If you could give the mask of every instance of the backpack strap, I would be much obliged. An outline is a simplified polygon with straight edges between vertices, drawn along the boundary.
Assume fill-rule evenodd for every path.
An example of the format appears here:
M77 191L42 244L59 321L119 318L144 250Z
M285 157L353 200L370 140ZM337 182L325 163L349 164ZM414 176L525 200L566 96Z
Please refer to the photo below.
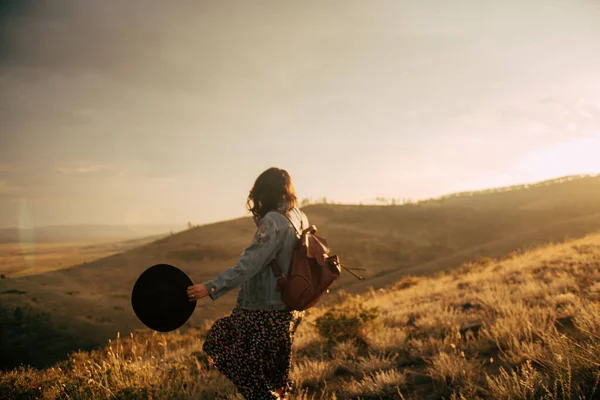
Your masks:
M281 214L286 217L300 238L302 237L303 227L303 219L301 214L300 216L301 228L299 232L298 230L287 214L287 213L280 210L273 210ZM278 265L275 258L274 258L271 263L271 268L273 272L277 279L284 278L285 278L278 266Z
M275 211L286 217L291 224L298 235L299 236L301 237L302 236L303 228L303 219L301 215L300 217L300 224L301 222L300 230L297 229L295 225L291 220L286 212L279 210L277 210Z
M284 277L280 269L279 268L275 259L273 259L273 261L271 263L271 268L274 274L277 279L284 278Z

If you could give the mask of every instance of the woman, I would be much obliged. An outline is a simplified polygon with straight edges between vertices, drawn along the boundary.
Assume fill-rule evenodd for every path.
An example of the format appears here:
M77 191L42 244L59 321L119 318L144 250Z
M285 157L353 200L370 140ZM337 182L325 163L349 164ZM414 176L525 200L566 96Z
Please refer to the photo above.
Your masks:
M276 278L269 264L275 259L283 274L287 276L295 247L299 240L299 233L308 226L308 220L304 213L297 208L297 199L291 178L286 171L278 168L269 168L258 176L248 196L247 207L253 216L257 229L250 245L245 249L236 265L222 273L212 280L187 288L190 301L209 296L214 301L236 287L240 286L237 304L230 316L217 320L208 332L203 348L216 368L232 381L246 399L283 399L291 389L291 380L289 380L291 348L295 332L303 316L303 312L293 311L286 306L276 288ZM275 211L287 212L288 218L280 213Z

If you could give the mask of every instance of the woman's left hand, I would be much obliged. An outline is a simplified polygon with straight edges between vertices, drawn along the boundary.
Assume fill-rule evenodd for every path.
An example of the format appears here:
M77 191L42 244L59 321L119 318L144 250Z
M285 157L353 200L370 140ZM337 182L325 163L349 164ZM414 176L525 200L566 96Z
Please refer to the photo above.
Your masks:
M197 285L190 286L187 288L187 292L189 300L189 301L193 301L201 299L209 295L207 288L204 284L195 284Z

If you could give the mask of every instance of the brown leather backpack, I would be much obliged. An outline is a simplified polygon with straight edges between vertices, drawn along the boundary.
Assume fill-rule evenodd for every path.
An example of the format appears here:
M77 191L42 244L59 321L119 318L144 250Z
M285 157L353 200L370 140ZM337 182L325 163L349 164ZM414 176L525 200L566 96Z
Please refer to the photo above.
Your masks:
M282 299L286 305L292 309L301 311L314 306L329 289L333 282L339 278L342 267L359 279L365 279L355 274L348 268L341 264L338 255L329 255L330 251L327 241L324 237L316 235L317 228L313 225L306 229L297 229L285 212L276 211L287 217L299 236L299 242L294 251L287 279L282 273L274 259L271 263L271 267L277 279L277 290L281 292Z

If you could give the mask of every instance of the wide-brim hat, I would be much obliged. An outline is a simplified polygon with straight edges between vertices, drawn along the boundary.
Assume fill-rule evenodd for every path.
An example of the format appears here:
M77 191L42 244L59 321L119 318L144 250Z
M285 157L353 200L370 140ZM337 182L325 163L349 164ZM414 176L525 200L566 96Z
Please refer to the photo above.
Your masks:
M183 271L171 265L165 264L158 264L150 267L143 272L137 280L133 288L131 301L133 310L142 323L151 329L161 332L168 332L179 328L189 319L196 307L196 301L190 301L187 295L187 287L192 286L193 282Z

